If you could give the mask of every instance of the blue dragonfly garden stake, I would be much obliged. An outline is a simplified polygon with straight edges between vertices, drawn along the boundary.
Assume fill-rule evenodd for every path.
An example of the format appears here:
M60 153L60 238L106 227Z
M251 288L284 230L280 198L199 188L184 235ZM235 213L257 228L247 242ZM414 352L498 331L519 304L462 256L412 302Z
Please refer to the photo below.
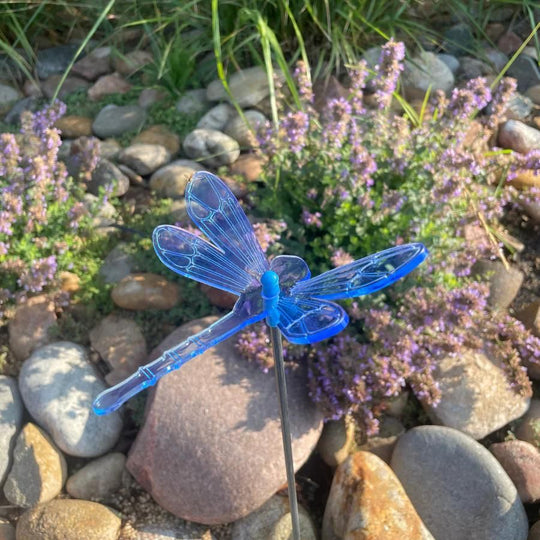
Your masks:
M158 257L168 268L184 276L239 296L232 311L204 330L165 352L159 358L139 369L124 381L100 394L93 403L95 414L102 415L118 409L124 402L145 388L153 385L162 377L248 325L265 319L270 329L275 362L284 449L285 453L294 538L299 540L299 529L282 349L281 333L293 344L311 344L334 336L348 325L348 316L342 307L330 301L369 294L388 286L415 269L427 256L427 249L418 242L394 247L334 269L312 278L306 262L297 256L280 255L268 262L256 238L254 232L238 201L222 180L207 172L196 172L187 186L185 196L189 216L210 241L205 240L178 227L167 225L158 226L153 232L153 244Z

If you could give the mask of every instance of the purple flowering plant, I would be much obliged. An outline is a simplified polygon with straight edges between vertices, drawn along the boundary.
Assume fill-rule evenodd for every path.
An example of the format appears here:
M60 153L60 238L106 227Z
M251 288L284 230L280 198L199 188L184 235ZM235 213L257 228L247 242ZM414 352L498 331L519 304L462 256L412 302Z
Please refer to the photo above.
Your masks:
M65 113L65 104L59 102L36 113L22 113L20 133L0 133L0 320L8 318L16 302L24 302L27 297L51 289L58 284L61 271L71 271L83 276L93 275L88 266L96 266L98 258L92 263L91 251L82 239L90 233L91 213L82 202L83 186L70 177L63 162L57 158L61 142L59 132L54 126L55 121ZM81 164L80 181L89 176L97 160L97 146L89 141L86 158Z
M337 266L396 244L421 240L431 252L428 263L388 291L347 303L353 324L334 340L299 352L289 347L289 358L300 355L308 359L310 394L331 419L352 413L368 434L377 431L377 418L388 402L408 385L419 399L435 405L441 396L434 374L438 360L466 349L487 350L504 365L511 386L526 396L532 392L523 363L540 361L540 342L512 317L491 312L487 306L488 288L472 275L473 264L480 259L502 256L502 249L492 232L505 206L526 198L540 200L540 193L518 191L508 182L521 170L540 170L540 151L523 155L489 149L488 141L494 127L502 120L507 103L516 87L514 79L503 79L492 93L484 79L474 79L448 97L437 91L426 100L419 115L405 106L405 114L395 97L405 51L403 44L392 40L382 47L380 62L371 73L363 61L350 71L347 95L329 99L318 113L306 66L299 62L296 74L303 109L283 106L280 125L268 127L260 137L261 152L269 159L264 171L267 185L258 198L257 209L288 224L280 243L281 251L302 256L315 274L327 270L330 263ZM253 330L239 339L238 350L267 367L270 359L265 331ZM483 113L489 103L491 114ZM369 94L365 87L370 77Z

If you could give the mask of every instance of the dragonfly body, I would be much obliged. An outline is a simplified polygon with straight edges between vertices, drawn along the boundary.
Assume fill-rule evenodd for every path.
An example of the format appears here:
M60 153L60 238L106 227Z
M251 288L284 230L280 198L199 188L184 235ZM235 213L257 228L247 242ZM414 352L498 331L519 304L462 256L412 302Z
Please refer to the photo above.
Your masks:
M154 247L159 258L168 267L177 273L239 296L233 310L206 329L165 352L162 356L138 370L126 380L100 394L94 402L94 411L98 414L106 414L120 407L126 400L209 348L226 339L248 325L266 318L269 325L277 328L291 343L302 344L314 343L333 336L348 325L348 317L343 308L330 300L359 296L371 293L390 285L417 267L428 256L424 245L417 243L397 246L311 278L308 266L301 258L289 255L279 255L269 262L264 255L248 220L234 195L220 179L208 172L197 172L185 190L188 214L210 242L180 228L167 225L158 226L153 233Z

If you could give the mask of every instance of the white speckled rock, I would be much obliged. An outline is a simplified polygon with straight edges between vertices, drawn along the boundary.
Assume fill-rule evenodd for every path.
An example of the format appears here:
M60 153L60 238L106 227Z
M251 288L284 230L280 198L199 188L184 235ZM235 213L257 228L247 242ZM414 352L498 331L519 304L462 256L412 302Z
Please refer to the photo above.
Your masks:
M159 144L152 144L139 143L131 145L120 152L118 156L118 160L132 169L137 173L144 176L152 173L170 161L171 155L169 151L163 146Z
M104 384L97 376L87 357L87 351L82 347L73 343L63 341L50 344L36 350L23 365L19 377L19 386L22 398L28 410L38 423L46 429L60 449L70 455L82 457L93 457L101 455L112 448L118 439L122 426L122 420L117 412L104 416L96 416L92 409L92 403L95 397L106 388Z
M269 89L267 73L262 67L257 66L236 72L230 78L228 83L231 94L240 107L249 107L255 105L269 95ZM230 100L229 96L225 90L220 80L214 80L207 88L206 98L212 101ZM279 70L274 70L275 75L283 82L284 78Z
M414 428L402 435L398 441L392 457L391 466L404 487L416 510L436 540L525 540L528 534L528 520L515 486L494 456L483 446L470 437L452 428L426 425Z
M439 89L445 92L450 92L454 86L454 76L450 68L435 54L431 52L422 52L410 61L406 61L404 71L402 77L403 84L409 94L413 97L420 97L427 91L430 86L432 92Z
M197 129L186 136L183 145L183 149L187 156L193 159L199 160L206 165L216 168L223 165L229 165L238 159L240 152L238 142L220 131L208 129Z
M200 129L209 129L222 131L230 120L236 115L236 111L231 105L224 103L217 105L208 111L198 122L196 127Z
M1 375L0 378L0 486L2 485L10 465L11 461L12 452L15 442L15 438L21 427L24 408L19 392L16 379Z

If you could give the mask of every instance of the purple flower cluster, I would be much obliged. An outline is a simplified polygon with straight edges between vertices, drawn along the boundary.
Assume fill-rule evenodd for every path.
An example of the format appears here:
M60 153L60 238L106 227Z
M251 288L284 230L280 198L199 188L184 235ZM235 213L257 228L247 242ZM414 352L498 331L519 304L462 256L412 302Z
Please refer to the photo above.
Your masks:
M484 78L477 78L468 81L464 88L457 88L453 90L451 98L448 105L447 111L450 117L456 121L466 120L475 112L482 110L492 99L491 91Z
M372 83L375 90L374 99L379 109L387 108L391 104L392 95L396 88L399 77L403 69L403 62L405 55L405 48L403 43L395 41L392 39L382 47L381 54L378 65L376 67L376 76Z
M309 117L307 113L303 111L299 111L295 112L288 112L281 123L281 127L284 131L284 135L285 141L292 153L299 153L306 145L308 140L307 137L309 125Z
M254 223L253 228L255 232L255 235L265 254L272 245L279 241L281 234L286 227L285 221L273 220L271 221Z
M320 212L316 212L312 213L305 208L303 208L302 213L302 221L306 226L310 227L321 228L322 224L321 218L322 216Z
M21 274L17 282L19 286L25 291L34 293L42 291L45 286L52 282L55 277L57 266L56 256L52 255L49 257L35 260L30 268L25 268Z

